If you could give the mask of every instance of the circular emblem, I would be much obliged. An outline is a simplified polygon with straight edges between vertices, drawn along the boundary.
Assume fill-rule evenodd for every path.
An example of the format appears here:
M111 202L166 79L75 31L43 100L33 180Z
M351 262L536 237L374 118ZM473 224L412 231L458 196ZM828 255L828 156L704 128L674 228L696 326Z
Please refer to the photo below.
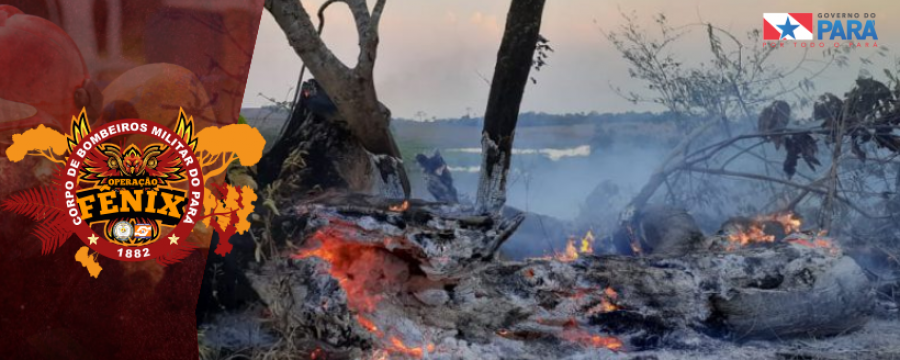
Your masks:
M200 164L194 153L197 141L193 133L193 123L181 112L175 131L150 121L138 119L118 120L90 130L85 117L73 124L73 134L69 139L71 152L61 178L60 198L70 220L69 227L91 249L109 258L125 261L142 261L163 257L157 260L165 264L178 262L181 251L195 248L186 242L195 224L203 217L204 182ZM156 139L158 143L124 144L119 136L131 134L145 135ZM99 235L91 228L96 225L105 228Z
M114 233L115 239L124 242L130 240L134 234L134 226L130 222L124 221L120 221L115 224L114 229Z

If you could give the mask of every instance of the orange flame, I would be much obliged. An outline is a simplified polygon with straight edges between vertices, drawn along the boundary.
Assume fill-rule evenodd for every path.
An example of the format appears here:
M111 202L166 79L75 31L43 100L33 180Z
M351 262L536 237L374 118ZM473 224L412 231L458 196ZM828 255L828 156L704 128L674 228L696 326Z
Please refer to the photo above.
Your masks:
M410 347L404 344L399 338L395 337L390 337L391 346L385 349L389 352L401 354L417 358L421 358L427 353L433 353L435 349L435 345L430 343L424 346L420 347Z
M374 267L379 264L368 265L358 260L379 251L373 247L342 241L340 237L326 230L316 232L311 239L319 243L318 247L299 250L292 258L299 259L317 257L329 263L331 276L337 280L347 295L348 306L357 312L372 313L382 297L370 291L370 284L365 277L369 266Z
M577 246L574 238L569 238L567 242L566 247L563 253L555 255L553 258L559 261L566 262L576 261L581 256L579 255L593 254L593 246L595 239L593 232L589 230L581 239Z
M770 215L770 220L778 221L782 225L786 234L789 234L799 232L801 227L802 223L801 219L791 212L788 212L780 214Z
M618 310L619 308L615 303L618 297L618 293L611 287L607 287L604 291L601 298L600 303L593 307L588 310L587 315L592 315L600 313L606 313Z
M807 237L793 237L787 240L787 242L813 248L826 249L831 255L836 255L840 253L840 248L829 239L825 237L826 231L821 231L816 235L811 235Z
M755 222L746 227L748 228L740 227L734 232L728 234L728 239L735 247L742 247L752 243L769 242L773 242L775 239L774 235L767 235L764 230L764 225Z
M389 207L389 211L398 212L403 212L409 209L409 202L405 200L402 204L391 206Z
M622 351L624 346L621 340L615 337L609 336L597 335L576 327L565 330L561 335L564 340L595 348L606 348L615 351Z
M758 216L751 220L749 224L743 225L737 225L735 230L726 235L731 244L727 250L733 250L736 248L746 246L753 243L775 242L775 236L766 233L766 222L775 222L780 224L785 234L790 234L799 232L803 221L792 212L785 212Z
M382 337L383 333L379 329L374 322L367 318L357 314L357 322L364 328L368 331L372 333L377 337Z
M357 313L356 318L358 324L384 342L382 349L372 354L372 360L392 358L391 354L401 354L407 357L421 358L426 354L434 351L436 345L429 343L419 348L408 346L398 337L385 338L385 334L368 315L374 313L383 296L383 292L391 286L390 281L385 281L384 274L378 271L385 267L401 266L406 267L406 263L377 248L344 240L348 236L353 236L353 232L347 232L339 222L332 222L332 226L315 232L309 242L315 245L301 250L292 257L298 259L317 257L329 263L329 274L338 281L341 287L346 293L349 308ZM322 306L328 307L329 303Z

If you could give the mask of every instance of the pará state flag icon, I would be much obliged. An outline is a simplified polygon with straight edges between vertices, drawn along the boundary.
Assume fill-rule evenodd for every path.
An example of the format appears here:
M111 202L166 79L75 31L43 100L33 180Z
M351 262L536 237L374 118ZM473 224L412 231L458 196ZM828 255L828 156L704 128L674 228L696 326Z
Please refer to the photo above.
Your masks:
M763 13L763 40L813 40L813 18L812 13Z

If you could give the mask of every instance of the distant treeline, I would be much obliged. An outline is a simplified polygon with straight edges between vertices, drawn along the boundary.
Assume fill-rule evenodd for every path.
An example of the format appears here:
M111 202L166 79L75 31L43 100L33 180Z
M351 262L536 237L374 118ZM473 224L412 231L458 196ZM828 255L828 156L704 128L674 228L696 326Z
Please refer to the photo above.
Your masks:
M673 118L666 113L636 112L614 113L602 113L594 112L586 113L552 114L540 112L527 112L520 114L517 126L524 127L556 126L565 125L598 124L627 123L653 123L657 124L664 123ZM392 119L396 123L407 123L440 122L441 125L467 127L481 127L483 123L483 117L476 117L464 116L459 118L447 118L423 120L416 120L401 118Z
M588 124L602 124L607 125L619 123L642 124L640 123L661 124L668 123L673 117L669 113L635 112L613 113L597 113L599 112L560 114L550 114L542 112L527 112L519 114L518 127L565 126ZM442 126L475 127L481 128L483 124L483 117L462 116L458 118L434 118L422 120L417 120L406 118L393 118L392 123L403 126L410 125L432 123L438 123ZM275 122L279 122L288 114L273 107L266 107L260 108L242 108L240 113L249 119L258 119L266 116Z

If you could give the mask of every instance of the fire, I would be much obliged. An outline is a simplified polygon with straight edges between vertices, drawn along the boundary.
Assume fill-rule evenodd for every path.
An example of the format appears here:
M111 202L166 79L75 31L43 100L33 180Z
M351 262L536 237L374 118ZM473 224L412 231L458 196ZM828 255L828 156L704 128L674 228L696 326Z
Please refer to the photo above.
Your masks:
M611 287L607 287L604 291L604 295L601 299L601 306L603 312L611 312L617 310L618 306L614 304L618 297L618 293Z
M642 254L642 249L639 238L635 234L634 230L630 224L626 224L625 229L627 230L630 241L629 242L630 247L633 253L638 256Z
M574 238L569 238L567 242L566 248L563 253L555 255L554 258L559 261L566 262L576 261L581 256L579 255L593 254L593 246L595 239L593 232L589 230L580 241L577 246Z
M768 242L772 242L776 239L774 235L767 235L762 224L754 222L747 227L739 226L737 230L728 234L728 240L735 246L742 247L752 243Z
M613 300L616 300L618 296L618 294L612 287L608 287L604 290L604 294L609 298Z
M728 246L730 251L737 247L742 247L754 243L774 242L776 240L775 236L766 232L766 225L773 223L780 224L785 234L791 234L799 232L803 221L792 212L777 213L765 215L761 215L749 220L747 224L734 224L727 237L732 246Z
M595 348L606 348L615 351L622 351L624 346L621 340L615 337L592 334L585 330L576 327L565 330L561 335L564 340Z
M399 338L395 337L391 337L390 340L391 346L385 349L389 352L401 354L417 358L422 358L426 354L433 353L435 349L435 345L430 343L424 346L420 347L410 347L404 344Z
M796 234L786 239L786 242L792 243L812 248L815 248L827 250L831 255L838 255L840 252L840 248L835 244L830 239L826 237L827 231L821 231L816 235Z
M783 227L786 234L789 234L799 232L801 227L802 223L801 219L791 212L781 213L783 214L770 215L771 219L780 223Z
M566 247L565 251L561 254L557 254L557 259L561 261L575 261L578 257L578 250L574 243L574 239L570 238L569 237Z
M582 239L581 242L580 252L584 254L593 254L593 244L595 240L594 236L592 231L588 230L588 231Z
M409 209L409 201L405 201L401 204L388 207L390 211L397 212L403 212Z
M615 311L619 309L619 308L615 303L618 297L618 293L611 287L607 287L604 291L601 298L601 302L588 310L587 314L592 315L600 313L606 313Z
M338 222L332 222L332 226L318 231L309 239L310 246L301 250L291 257L298 259L317 257L330 264L329 272L332 277L337 280L346 294L349 308L356 313L356 321L363 328L370 332L383 343L381 350L375 351L372 355L372 360L394 358L393 354L403 357L421 358L435 350L435 345L430 343L420 347L409 346L396 336L386 337L386 330L380 328L372 319L371 315L375 314L376 309L384 294L389 291L396 291L401 284L388 275L405 272L408 266L406 262L378 248L345 240L348 236L353 236L352 232L345 231ZM323 356L322 351L317 351L312 356ZM322 306L328 307L329 303Z
M364 328L378 337L382 337L383 333L379 329L374 322L367 318L361 315L357 315L357 320L358 324Z
M382 268L391 265L388 258L376 248L359 244L343 241L340 234L336 231L325 229L315 233L311 239L312 246L301 250L292 257L298 259L317 257L329 263L330 267L329 271L332 277L337 280L347 295L348 306L358 313L372 313L381 299L381 287L391 285L378 277L384 274Z

